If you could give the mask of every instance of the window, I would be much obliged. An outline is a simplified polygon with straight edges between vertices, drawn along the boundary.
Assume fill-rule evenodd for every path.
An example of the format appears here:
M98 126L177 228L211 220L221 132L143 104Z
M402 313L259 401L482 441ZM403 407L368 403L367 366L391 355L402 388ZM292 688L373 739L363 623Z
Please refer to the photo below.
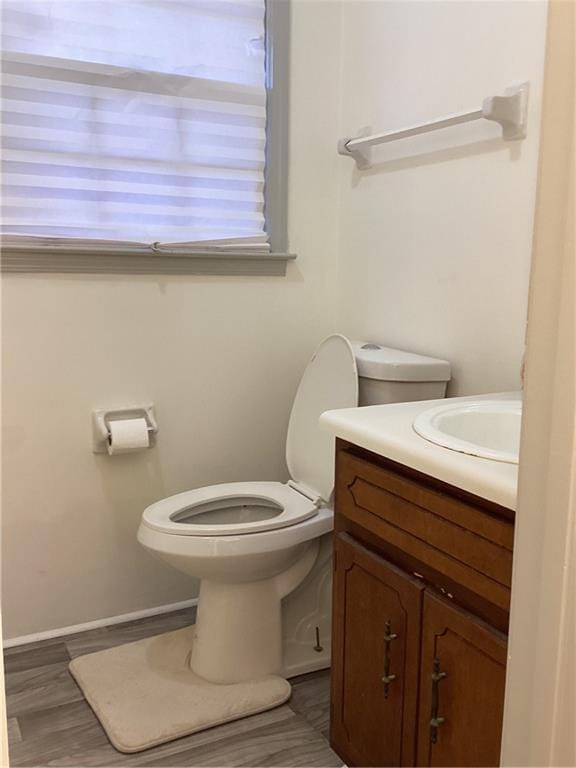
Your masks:
M47 254L75 254L69 265L82 254L102 254L101 265L110 264L113 254L146 254L155 263L184 264L183 256L266 257L270 252L270 234L282 241L271 219L285 184L285 169L279 157L285 148L274 144L273 119L286 119L286 110L277 108L267 85L277 62L271 60L271 16L282 11L284 0L265 5L264 0L3 0L3 241L7 253L37 251L35 265L48 265Z

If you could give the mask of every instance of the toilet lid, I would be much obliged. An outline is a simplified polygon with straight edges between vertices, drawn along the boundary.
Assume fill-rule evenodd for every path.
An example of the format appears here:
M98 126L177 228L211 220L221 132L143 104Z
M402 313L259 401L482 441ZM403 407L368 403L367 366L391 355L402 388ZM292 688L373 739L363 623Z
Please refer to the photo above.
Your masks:
M334 485L334 437L319 427L319 415L328 410L358 406L358 381L355 358L350 342L342 335L332 335L323 341L310 360L301 379L292 408L287 435L286 454L287 465L293 480L328 501L332 493Z

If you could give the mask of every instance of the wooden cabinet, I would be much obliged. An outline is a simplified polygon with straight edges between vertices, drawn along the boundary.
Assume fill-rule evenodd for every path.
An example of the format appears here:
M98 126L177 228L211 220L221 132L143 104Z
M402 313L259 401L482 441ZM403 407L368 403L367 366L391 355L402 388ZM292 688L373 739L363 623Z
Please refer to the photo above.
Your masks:
M499 764L506 662L506 641L512 557L513 514L475 498L339 441L337 455L335 519L331 744L350 766L495 766Z
M499 764L506 665L506 638L501 633L485 624L469 613L459 609L426 590L424 597L418 742L418 766L495 766Z
M399 570L343 534L337 538L335 545L334 619L332 697L332 736L345 760L357 765L397 766L414 764L419 665L422 584Z

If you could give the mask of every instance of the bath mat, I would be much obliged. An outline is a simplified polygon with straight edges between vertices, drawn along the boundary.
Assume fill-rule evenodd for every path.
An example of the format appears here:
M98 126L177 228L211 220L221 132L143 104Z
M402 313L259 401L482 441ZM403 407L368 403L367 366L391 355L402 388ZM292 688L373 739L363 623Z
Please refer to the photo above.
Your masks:
M290 697L291 687L286 680L277 676L269 676L253 681L226 685L210 683L195 675L187 666L193 640L194 626L186 628L76 658L70 664L70 670L115 748L126 753L137 752L192 733L266 710L283 704Z

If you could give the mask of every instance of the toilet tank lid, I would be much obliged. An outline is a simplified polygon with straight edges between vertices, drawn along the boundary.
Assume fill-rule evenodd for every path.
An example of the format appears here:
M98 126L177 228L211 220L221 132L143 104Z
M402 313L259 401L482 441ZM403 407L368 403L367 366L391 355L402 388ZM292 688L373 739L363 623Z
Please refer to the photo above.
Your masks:
M366 378L387 381L410 382L426 382L449 381L451 376L450 363L444 360L387 347L373 342L357 341L351 341L356 360L359 376Z

